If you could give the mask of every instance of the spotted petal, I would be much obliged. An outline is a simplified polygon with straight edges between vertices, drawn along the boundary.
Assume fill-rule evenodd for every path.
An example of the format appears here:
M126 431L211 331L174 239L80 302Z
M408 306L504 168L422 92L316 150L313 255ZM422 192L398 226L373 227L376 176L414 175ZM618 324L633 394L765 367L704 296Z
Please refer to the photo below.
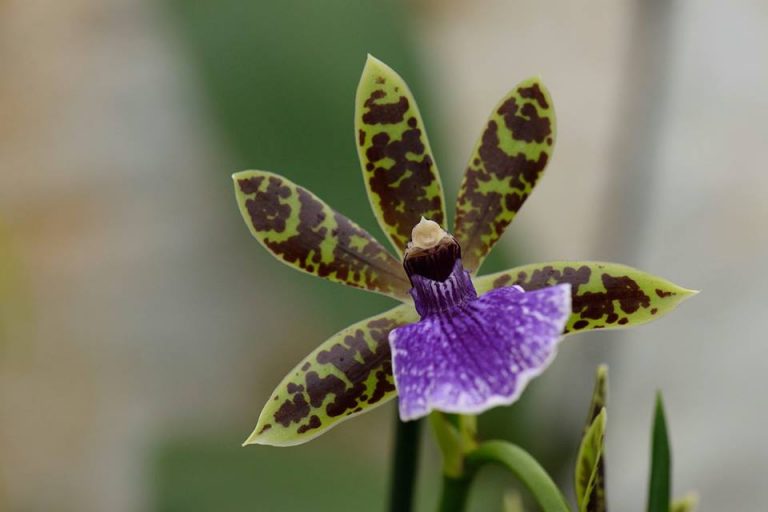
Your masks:
M570 283L572 288L572 313L566 327L566 333L596 329L613 329L630 327L645 323L669 313L681 302L698 292L682 288L666 280L624 265L588 261L584 262L558 262L530 264L505 271L476 278L474 284L479 294L498 287L518 285L527 291L534 290L562 283Z
M517 85L498 105L492 113L470 158L457 201L454 234L462 247L464 265L468 269L476 272L485 257L514 217L537 183L551 157L555 140L556 124L552 101L547 90L538 78L531 78Z
M352 286L369 290L401 299L407 299L410 286L401 264L374 238L352 221L333 210L312 193L281 176L263 171L246 171L234 174L235 190L241 213L253 236L279 260L302 271Z
M391 367L391 358L388 334L395 327L418 320L418 316L411 305L401 305L386 312L356 323L339 332L323 343L291 371L276 388L260 415L257 426L245 444L262 444L278 446L288 446L304 443L318 436L343 421L381 405L396 396Z
M495 290L455 308L426 316L417 323L394 329L390 335L393 357L393 370L399 395L400 416L404 421L426 416L431 410L465 414L478 414L494 406L513 403L523 390L530 379L540 374L552 360L570 310L570 285L562 285L528 293L512 286Z
M407 85L397 73L379 60L369 55L356 93L355 130L357 146L365 184L372 207L380 225L397 250L402 253L410 239L411 230L423 216L444 226L445 210L441 181L435 164L419 110Z

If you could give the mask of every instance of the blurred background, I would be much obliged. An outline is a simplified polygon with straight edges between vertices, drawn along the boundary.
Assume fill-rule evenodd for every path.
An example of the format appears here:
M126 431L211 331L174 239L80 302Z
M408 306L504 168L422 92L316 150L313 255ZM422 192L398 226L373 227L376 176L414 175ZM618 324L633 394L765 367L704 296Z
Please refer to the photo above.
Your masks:
M280 265L251 239L234 203L230 173L251 167L279 172L304 185L383 240L365 198L351 127L355 88L368 51L403 74L418 98L451 204L472 146L491 108L517 81L541 73L554 98L559 122L558 148L545 177L484 268L488 272L524 262L563 259L615 259L704 292L667 318L627 333L582 334L567 339L550 370L533 383L521 402L483 417L482 435L512 439L537 455L564 486L568 486L597 363L611 364L607 491L614 510L643 510L653 395L664 390L673 447L675 494L698 490L702 511L764 510L768 464L766 392L765 265L768 257L766 143L768 120L768 4L762 0L537 2L503 0L393 2L205 0L3 0L0 8L0 511L229 511L384 510L394 408L390 403L298 448L240 447L276 382L315 345L347 324L388 307L389 300L314 279ZM508 477L489 469L472 492L472 510L501 510L501 494L515 485ZM439 459L431 440L425 438L418 510L435 508Z

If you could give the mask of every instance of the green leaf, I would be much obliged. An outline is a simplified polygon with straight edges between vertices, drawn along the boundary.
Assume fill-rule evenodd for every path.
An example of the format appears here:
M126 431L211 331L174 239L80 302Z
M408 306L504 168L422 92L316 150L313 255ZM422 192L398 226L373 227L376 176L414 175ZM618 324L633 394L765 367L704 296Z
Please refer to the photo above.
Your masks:
M578 503L585 510L592 512L605 512L607 508L605 476L604 435L604 431L600 440L600 453L598 459L591 465L590 473L586 472L588 468L581 468L581 477L587 476L586 486L583 490L583 495L578 497L579 487L579 469L582 461L581 457L582 451L580 450L576 469L577 473L576 484ZM594 427L599 415L606 410L607 394L607 375L608 370L606 365L600 365L597 370L595 384L590 405L581 448L586 449L584 444L590 436L595 434L590 432ZM589 462L586 467L590 467Z
M445 207L441 182L417 105L406 83L396 72L380 61L369 55L356 93L355 126L355 136L365 184L373 210L381 227L396 248L402 253L410 240L411 230L423 216L445 227Z
M690 493L682 498L675 500L672 504L671 508L671 512L693 512L698 505L698 496L694 493Z
M544 171L553 151L556 131L556 122L552 101L547 90L538 78L530 78L517 85L494 109L477 143L468 163L457 201L454 234L462 248L463 264L475 272L532 191Z
M410 285L400 262L370 235L356 224L332 209L312 193L279 175L263 171L243 171L233 175L236 197L241 213L253 236L275 257L285 263L302 271L334 281L380 293L403 300L408 300Z
M585 429L585 433L603 408L605 408L607 404L607 389L608 369L607 365L603 364L598 366L595 378L595 382Z
M606 409L602 408L587 430L582 440L577 457L575 472L575 489L580 512L602 512L606 511L605 490L602 486L604 482L604 472L603 461L606 420Z
M479 294L503 286L521 285L525 290L534 290L563 283L570 283L572 287L572 314L566 326L565 333L595 329L614 329L631 327L648 322L664 315L672 310L683 300L697 293L680 287L666 280L624 265L599 262L550 262L530 264L497 273L475 278L474 283Z
M344 420L372 409L395 397L396 391L392 374L390 348L387 335L393 328L420 319L411 305L401 305L386 312L356 323L344 329L327 340L295 367L279 384L262 410L256 428L244 444L261 444L279 446L288 446L304 443L318 436Z
M664 410L661 393L657 393L655 413L652 435L652 450L649 483L648 512L669 512L671 496L671 452L668 437Z
M475 471L487 463L495 463L502 466L513 474L528 490L543 511L552 512L570 512L569 506L559 489L549 475L533 457L520 447L504 441L489 441L483 443L466 457L466 462L470 471Z

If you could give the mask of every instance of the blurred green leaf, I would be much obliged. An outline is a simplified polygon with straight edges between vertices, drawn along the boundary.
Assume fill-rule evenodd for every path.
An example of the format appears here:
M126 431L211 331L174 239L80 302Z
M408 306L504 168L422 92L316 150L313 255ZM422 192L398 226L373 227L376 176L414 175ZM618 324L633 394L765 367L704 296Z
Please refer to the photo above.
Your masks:
M465 267L475 272L532 191L542 174L551 156L555 140L556 124L553 103L546 88L538 78L531 78L520 83L498 103L492 112L470 158L457 200L454 233L462 248L462 257Z
M402 305L351 325L328 339L295 367L279 384L262 410L256 428L244 444L263 444L277 446L289 446L304 443L316 437L345 420L379 406L397 396L391 369L391 358L388 334L395 327L418 320L418 315L411 305Z
M579 262L554 262L529 264L500 272L475 278L474 283L479 294L503 286L521 285L527 291L569 282L572 286L572 315L566 327L566 333L596 329L616 329L633 327L650 321L671 312L680 302L698 292L682 288L666 280L627 266L613 263L583 261Z
M423 216L445 227L445 203L440 176L433 157L422 118L416 102L405 81L389 66L369 55L357 89L355 115L355 130L358 152L366 188L371 205L380 225L396 249L402 254L411 238L411 230Z
M602 512L606 511L605 494L605 489L599 487L604 483L603 472L603 462L606 421L606 409L602 408L587 430L582 440L577 457L575 472L575 489L580 512Z
M671 495L671 454L661 393L659 392L656 398L655 414L652 433L652 444L651 461L649 481L648 512L669 512Z
M151 479L154 490L151 504L145 510L161 512L324 512L384 510L372 504L386 492L386 465L376 457L376 450L357 453L354 448L341 446L337 443L314 443L299 450L290 450L290 457L285 450L270 449L244 450L232 441L234 432L223 432L215 436L180 438L176 437L156 447L152 461L152 471L146 476Z

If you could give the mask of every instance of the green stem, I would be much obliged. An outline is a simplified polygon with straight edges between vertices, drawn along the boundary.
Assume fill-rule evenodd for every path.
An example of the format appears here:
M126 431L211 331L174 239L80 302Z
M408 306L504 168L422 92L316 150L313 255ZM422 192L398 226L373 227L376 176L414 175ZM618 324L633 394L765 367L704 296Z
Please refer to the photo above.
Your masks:
M389 511L394 512L410 512L413 508L413 500L419 451L421 424L420 420L405 422L400 421L399 416L395 410L395 417L396 421L395 430L394 457L390 479L390 488Z
M473 475L469 475L457 478L455 478L444 475L443 480L442 492L438 509L441 512L463 512L466 505Z
M468 454L465 460L469 471L474 471L483 465L490 462L499 464L507 469L527 488L543 511L548 512L570 512L570 508L559 489L546 472L532 456L519 447L505 441L489 441L482 444L475 450Z

